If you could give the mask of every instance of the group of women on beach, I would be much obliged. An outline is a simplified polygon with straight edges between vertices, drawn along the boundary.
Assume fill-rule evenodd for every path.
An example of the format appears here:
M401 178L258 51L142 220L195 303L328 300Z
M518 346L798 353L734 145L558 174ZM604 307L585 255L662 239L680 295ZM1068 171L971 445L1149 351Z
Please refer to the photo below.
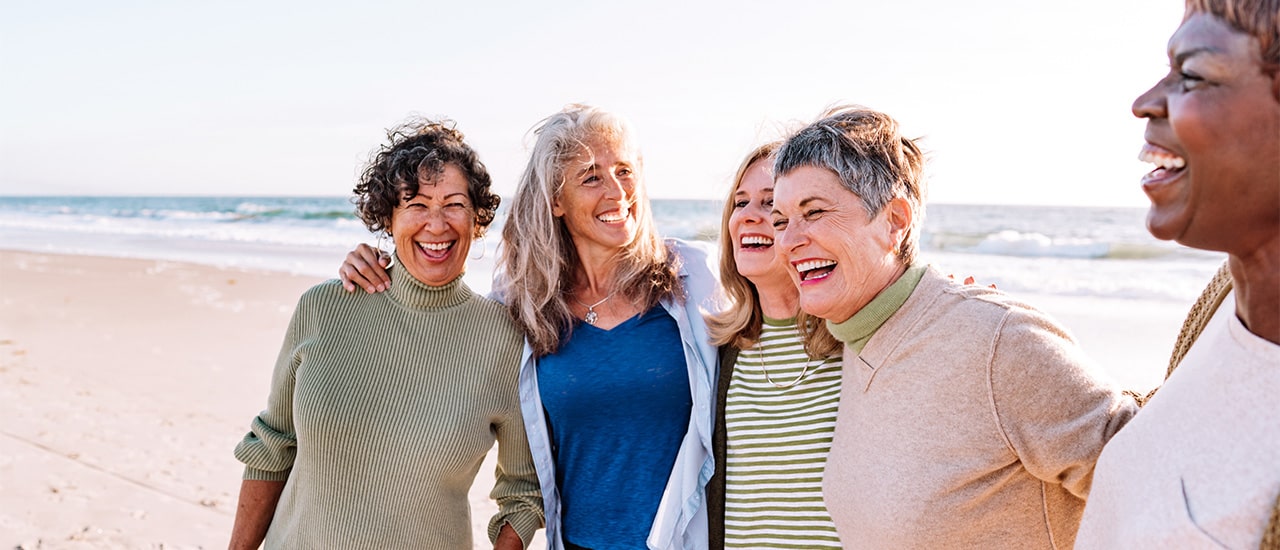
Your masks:
M623 118L595 107L574 104L543 120L506 216L492 299L474 294L461 280L472 240L482 236L499 206L484 165L451 123L414 120L392 131L356 186L357 210L371 231L387 233L397 245L390 263L366 246L353 251L336 280L311 288L300 300L276 365L268 404L235 452L246 467L231 547L472 547L467 492L489 448L499 443L494 497L500 509L488 528L495 548L523 549L544 526L548 548L970 548L1257 547L1280 541L1280 226L1280 3L1276 0L1188 0L1185 20L1169 42L1170 73L1134 103L1134 114L1148 120L1142 159L1157 165L1141 182L1152 203L1147 225L1157 237L1228 254L1230 291L1212 303L1179 369L1147 404L1102 379L1063 326L1034 308L990 287L956 282L917 258L926 194L923 154L888 115L858 106L834 108L787 138L752 150L736 173L723 213L718 277L705 250L655 233L637 141Z

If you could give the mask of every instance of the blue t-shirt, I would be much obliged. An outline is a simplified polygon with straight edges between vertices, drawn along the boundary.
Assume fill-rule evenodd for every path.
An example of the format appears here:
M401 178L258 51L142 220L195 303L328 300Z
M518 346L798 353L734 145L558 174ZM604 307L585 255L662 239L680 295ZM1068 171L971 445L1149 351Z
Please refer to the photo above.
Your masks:
M549 426L560 496L564 542L597 550L643 548L690 419L692 400L686 363L678 327L674 319L659 305L607 331L581 322L557 353L537 359L538 384Z

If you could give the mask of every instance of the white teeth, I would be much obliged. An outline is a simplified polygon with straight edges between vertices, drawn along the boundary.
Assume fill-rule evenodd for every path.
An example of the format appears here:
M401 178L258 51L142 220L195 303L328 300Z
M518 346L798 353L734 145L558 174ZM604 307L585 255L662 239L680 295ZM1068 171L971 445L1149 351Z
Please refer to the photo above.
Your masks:
M761 236L744 236L741 240L741 245L756 245L771 246L773 243L773 239Z
M816 269L835 265L836 261L826 260L812 260L804 262L797 265L796 268L798 272L802 273Z
M614 212L616 213L604 214L596 217L599 220L607 223L611 223L621 221L625 219L625 214L620 212Z
M1156 165L1167 170L1178 169L1185 167L1186 163L1183 158L1173 154L1160 152L1144 147L1140 153L1138 158L1140 161Z
M421 242L417 244L422 248L428 250L437 252L446 250L454 244L453 240L448 242L433 243Z

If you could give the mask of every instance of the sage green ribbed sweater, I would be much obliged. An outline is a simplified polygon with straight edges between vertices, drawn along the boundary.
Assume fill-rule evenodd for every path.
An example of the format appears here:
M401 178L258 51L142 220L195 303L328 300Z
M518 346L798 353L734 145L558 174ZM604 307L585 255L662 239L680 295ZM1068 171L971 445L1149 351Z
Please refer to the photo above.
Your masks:
M299 300L275 368L267 407L255 420L234 454L246 465L245 479L287 481L264 544L271 548L472 548L468 491L485 456L496 440L499 446L497 481L492 493L501 508L490 524L491 540L503 523L510 523L526 545L543 522L542 501L518 403L517 374L523 338L501 305L473 293L459 278L442 287L427 287L401 269L392 269L392 288L383 294L347 293L336 279L312 287Z

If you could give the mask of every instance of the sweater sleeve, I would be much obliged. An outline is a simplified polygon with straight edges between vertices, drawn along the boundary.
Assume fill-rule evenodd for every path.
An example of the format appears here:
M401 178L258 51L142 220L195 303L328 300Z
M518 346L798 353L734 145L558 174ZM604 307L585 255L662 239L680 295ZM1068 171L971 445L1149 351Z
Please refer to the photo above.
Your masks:
M269 391L267 408L259 413L251 423L250 430L235 448L235 457L246 465L243 479L252 480L282 481L287 480L296 455L297 443L293 420L293 405L296 369L300 363L301 355L299 349L302 339L302 322L305 296L296 307L276 362Z
M989 372L991 398L999 424L1009 444L1029 473L1043 481L1060 484L1075 496L1086 499L1091 484L1093 468L1104 445L1137 411L1136 401L1124 394L1097 369L1067 332L1047 316L1035 310L1015 306L1006 313L998 331Z
M513 392L511 407L512 413L494 427L498 446L497 464L495 472L495 485L489 496L498 503L498 513L490 520L488 531L490 541L494 543L503 524L510 524L520 537L525 548L529 547L537 529L544 527L544 510L540 487L526 434L520 405Z

